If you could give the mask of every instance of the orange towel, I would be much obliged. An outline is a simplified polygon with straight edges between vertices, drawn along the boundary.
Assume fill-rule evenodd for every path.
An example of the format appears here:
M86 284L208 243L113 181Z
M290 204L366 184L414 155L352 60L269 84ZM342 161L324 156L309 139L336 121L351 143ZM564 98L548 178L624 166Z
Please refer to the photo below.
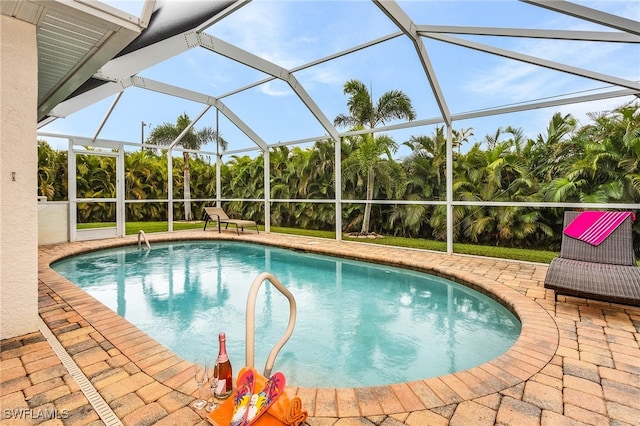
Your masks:
M287 412L285 413L284 422L287 425L299 426L305 421L308 415L306 411L302 409L302 402L300 398L296 396L290 402Z
M280 426L284 425L291 426L299 426L307 419L307 413L302 407L302 402L299 397L289 398L286 393L282 393L268 411L261 416L255 424L257 426ZM228 426L233 413L235 391L230 397L215 410L208 414L207 418L212 425L217 426ZM262 389L267 381L265 377L254 369L255 379L254 390ZM239 378L248 367L244 367L238 374Z

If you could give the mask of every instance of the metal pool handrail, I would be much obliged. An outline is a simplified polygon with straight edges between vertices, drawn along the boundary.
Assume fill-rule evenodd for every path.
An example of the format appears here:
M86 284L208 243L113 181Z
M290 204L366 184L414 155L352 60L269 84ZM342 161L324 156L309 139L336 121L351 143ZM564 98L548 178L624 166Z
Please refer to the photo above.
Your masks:
M263 282L267 280L277 288L289 301L290 308L289 321L285 333L277 343L273 347L268 356L263 373L266 378L270 377L274 362L280 350L289 339L295 326L296 314L296 303L293 294L272 274L267 272L263 272L255 278L250 289L247 301L246 316L246 366L250 367L254 367L255 335L255 304L258 291Z
M151 249L150 244L143 230L139 230L138 235L138 247L141 248L141 239L143 239L146 244L147 248L147 250L150 250Z

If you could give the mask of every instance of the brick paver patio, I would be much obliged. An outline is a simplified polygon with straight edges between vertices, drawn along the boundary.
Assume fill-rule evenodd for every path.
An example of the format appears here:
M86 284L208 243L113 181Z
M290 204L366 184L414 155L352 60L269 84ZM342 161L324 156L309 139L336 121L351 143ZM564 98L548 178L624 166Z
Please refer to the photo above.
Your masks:
M547 265L421 251L275 234L246 232L238 238L234 230L220 234L213 230L147 235L151 243L168 239L220 238L235 239L367 260L381 263L396 260L394 264L441 274L491 295L512 309L522 321L522 335L508 352L486 364L454 374L407 383L369 388L324 389L288 388L288 394L300 396L310 416L307 421L310 426L424 425L640 425L640 308L560 296L556 305L552 292L542 288ZM43 246L39 248L39 310L41 318L124 425L206 425L205 413L190 408L197 390L190 371L191 364L177 356L49 268L51 261L90 249L138 242L134 236L120 239ZM41 332L2 341L0 367L0 404L3 424L82 425L104 424Z

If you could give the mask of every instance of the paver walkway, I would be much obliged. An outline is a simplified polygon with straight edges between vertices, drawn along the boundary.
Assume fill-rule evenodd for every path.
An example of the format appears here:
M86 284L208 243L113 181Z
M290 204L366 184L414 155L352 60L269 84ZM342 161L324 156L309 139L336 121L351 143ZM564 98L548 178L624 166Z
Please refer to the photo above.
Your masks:
M402 384L369 388L341 389L288 388L287 393L300 396L310 415L307 421L310 426L403 425L640 425L640 308L559 296L557 305L551 292L542 287L547 265L429 252L284 235L246 232L238 238L234 232L182 231L171 234L149 234L150 243L168 239L218 238L237 239L368 260L380 263L392 260L405 266L444 275L493 295L511 307L522 320L523 331L516 344L501 357L475 368L450 375ZM81 251L137 241L133 236L122 239L45 246L39 248L39 309L41 318L124 425L205 425L204 413L190 408L196 389L188 362L180 358L50 269L50 261ZM104 424L43 335L38 332L0 342L0 405L3 424L84 425Z

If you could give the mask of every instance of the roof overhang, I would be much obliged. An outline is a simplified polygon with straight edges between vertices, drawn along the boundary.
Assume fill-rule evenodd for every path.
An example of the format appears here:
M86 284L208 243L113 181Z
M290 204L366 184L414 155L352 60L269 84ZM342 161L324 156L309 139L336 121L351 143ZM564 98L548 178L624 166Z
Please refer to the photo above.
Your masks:
M0 13L36 25L36 31L38 54L38 121L42 120L56 105L65 99L100 69L105 64L136 39L148 24L155 0L147 0L141 17L132 16L120 10L96 1L70 0L2 0L0 4Z

